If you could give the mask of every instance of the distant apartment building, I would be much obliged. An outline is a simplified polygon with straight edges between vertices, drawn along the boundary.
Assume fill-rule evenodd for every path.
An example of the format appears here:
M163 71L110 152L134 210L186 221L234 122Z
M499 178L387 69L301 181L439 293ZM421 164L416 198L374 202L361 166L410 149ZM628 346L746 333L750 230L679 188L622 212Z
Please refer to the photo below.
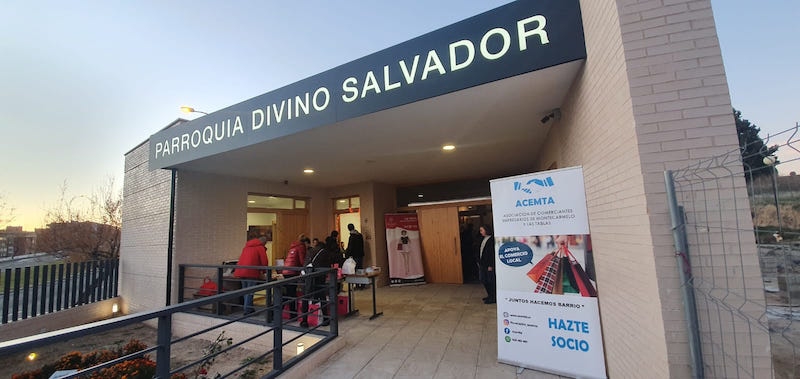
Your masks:
M32 253L36 251L36 232L24 231L22 226L7 226L4 230L0 230L0 258L10 257Z

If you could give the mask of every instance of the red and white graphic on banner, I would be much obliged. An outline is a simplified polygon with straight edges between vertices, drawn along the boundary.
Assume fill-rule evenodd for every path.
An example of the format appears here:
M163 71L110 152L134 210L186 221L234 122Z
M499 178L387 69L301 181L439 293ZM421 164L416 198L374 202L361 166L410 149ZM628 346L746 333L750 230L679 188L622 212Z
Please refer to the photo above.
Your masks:
M425 278L421 255L419 225L416 213L406 213L404 214L385 214L387 248L389 259L389 266L390 286L425 284Z

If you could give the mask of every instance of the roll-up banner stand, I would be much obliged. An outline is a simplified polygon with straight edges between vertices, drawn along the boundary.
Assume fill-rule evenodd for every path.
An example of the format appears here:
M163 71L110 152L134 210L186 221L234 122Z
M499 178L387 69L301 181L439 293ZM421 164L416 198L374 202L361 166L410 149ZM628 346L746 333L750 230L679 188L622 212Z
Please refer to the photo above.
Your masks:
M568 168L492 180L491 191L496 250L498 361L513 365L581 378L607 378L598 308L597 290L582 167Z
M399 214L385 214L387 248L389 257L389 266L390 286L418 285L426 283L421 255L419 227L417 213L401 213Z

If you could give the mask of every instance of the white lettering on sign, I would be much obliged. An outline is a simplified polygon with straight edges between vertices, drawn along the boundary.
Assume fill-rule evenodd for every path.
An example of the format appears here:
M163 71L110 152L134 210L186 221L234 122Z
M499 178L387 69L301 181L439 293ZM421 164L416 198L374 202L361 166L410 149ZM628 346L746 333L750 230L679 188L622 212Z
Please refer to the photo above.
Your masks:
M279 124L285 120L302 117L310 114L311 110L310 103L316 112L320 112L325 110L329 104L330 96L328 89L324 87L320 87L314 92L312 97L310 92L283 100L279 103L275 103L268 105L264 108L254 109L251 113L251 129L255 131L266 125L268 128L274 124ZM294 106L291 105L294 101Z
M519 38L519 48L521 52L527 49L527 38L530 36L535 35L539 37L541 45L549 44L549 39L547 33L544 29L546 25L546 20L544 16L540 15L537 15L518 21L517 25ZM531 31L526 30L527 25L533 22L537 22L537 27Z
M448 45L446 60L450 65L445 65L440 54L436 49L432 49L425 53L425 59L423 67L419 68L422 53L415 55L411 58L403 59L392 65L384 65L382 71L369 70L362 76L350 76L342 81L342 92L341 99L346 103L351 103L355 101L414 84L416 80L424 81L435 76L443 76L450 72L466 69L474 63L476 55L476 43L481 57L489 61L495 61L505 56L516 41L518 51L526 51L529 46L528 39L537 39L540 45L549 44L549 38L545 28L547 19L542 15L536 15L517 21L516 26L515 41L511 32L501 27L493 28L485 32L477 43L468 39L457 40ZM401 75L393 74L399 68Z
M426 80L429 72L436 70L440 75L444 75L446 73L445 69L440 60L435 50L430 50L427 57L426 61L425 68L422 75L421 80Z
M496 61L504 57L516 42L518 51L526 51L532 44L546 45L550 43L546 27L547 21L544 15L536 15L517 20L515 34L501 27L490 28L477 40L462 39L449 43L445 49L431 49L382 66L382 70L378 68L347 77L341 83L342 92L341 98L344 103L351 103L369 97L379 96L383 93L410 86L417 82L445 76L450 72L467 69L475 63L476 56L487 61ZM307 117L313 113L326 111L331 102L331 94L327 87L321 86L315 90L292 96L251 110L249 132L259 132L262 128L278 126L290 120ZM156 142L154 155L155 159L210 145L223 140L246 134L239 115L210 125ZM527 199L516 206L533 206L553 203L552 198ZM424 53L425 59L421 69L419 64Z
M511 38L509 32L502 28L494 28L488 32L483 36L481 40L480 47L481 53L484 58L491 60L495 60L501 58L509 50L511 42ZM488 51L487 45L490 38L495 35L501 36L503 43L502 48L496 53L492 53Z
M474 59L475 51L474 45L471 41L467 40L462 40L449 44L450 56L450 68L451 72L468 67L472 63ZM467 50L467 58L463 61L465 62L457 63L457 55L456 48L464 46Z
M156 143L155 148L155 158L165 157L205 145L209 145L215 142L234 137L239 134L244 134L244 130L240 116L236 116L233 120L229 119L218 122L213 125L206 125L203 129L185 133Z

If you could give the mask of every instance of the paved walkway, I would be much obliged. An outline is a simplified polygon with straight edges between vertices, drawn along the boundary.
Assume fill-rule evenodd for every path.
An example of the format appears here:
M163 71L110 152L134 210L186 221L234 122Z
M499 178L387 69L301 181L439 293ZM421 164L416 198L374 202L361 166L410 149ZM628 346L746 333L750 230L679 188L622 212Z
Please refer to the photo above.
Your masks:
M496 305L485 305L481 300L485 292L480 284L452 285L429 284L417 286L395 287L381 287L377 289L377 311L384 315L369 321L372 314L371 289L354 292L356 306L361 314L340 320L340 337L346 341L345 346L311 374L310 378L476 378L560 378L559 376L526 369L517 375L517 367L497 362Z

